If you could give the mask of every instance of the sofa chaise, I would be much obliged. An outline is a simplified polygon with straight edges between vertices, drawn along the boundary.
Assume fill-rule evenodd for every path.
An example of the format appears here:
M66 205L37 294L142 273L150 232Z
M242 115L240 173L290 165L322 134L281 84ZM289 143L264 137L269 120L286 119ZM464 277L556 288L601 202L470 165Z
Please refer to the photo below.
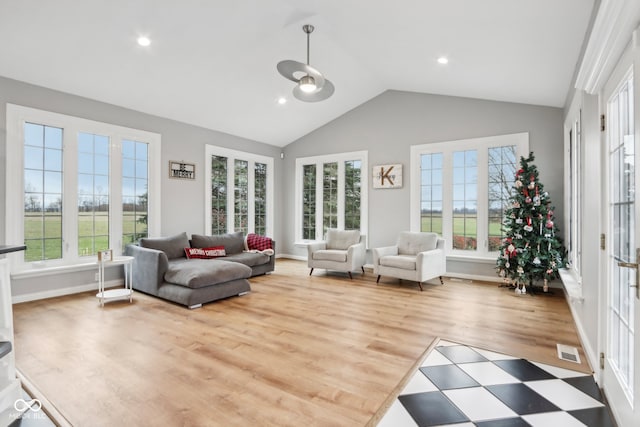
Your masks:
M133 272L133 286L136 290L184 305L190 308L197 308L205 303L233 296L245 294L251 290L248 278L273 271L275 264L275 254L268 255L255 251L251 252L245 251L244 235L240 232L213 236L193 235L190 241L185 233L169 237L155 238L142 238L138 245L128 245L125 250L125 254L135 257ZM185 248L219 248L224 255L210 259L187 259ZM272 249L275 245L272 241Z

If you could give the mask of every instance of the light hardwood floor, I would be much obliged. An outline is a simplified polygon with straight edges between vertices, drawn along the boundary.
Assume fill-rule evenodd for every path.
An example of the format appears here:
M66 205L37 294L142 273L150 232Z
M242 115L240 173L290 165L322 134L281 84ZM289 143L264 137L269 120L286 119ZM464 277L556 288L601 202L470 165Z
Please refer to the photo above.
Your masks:
M251 279L252 293L206 305L194 311L136 292L133 303L111 302L100 308L93 292L14 305L16 355L18 370L75 426L199 426L294 425L351 426L374 425L437 337L589 373L567 302L558 290L555 295L519 296L497 285L445 279L445 285L427 285L422 293L415 284L383 277L377 286L371 272L350 280L346 275L318 270L310 278L305 263L278 259L275 273ZM579 347L583 365L561 361L555 356L557 342Z

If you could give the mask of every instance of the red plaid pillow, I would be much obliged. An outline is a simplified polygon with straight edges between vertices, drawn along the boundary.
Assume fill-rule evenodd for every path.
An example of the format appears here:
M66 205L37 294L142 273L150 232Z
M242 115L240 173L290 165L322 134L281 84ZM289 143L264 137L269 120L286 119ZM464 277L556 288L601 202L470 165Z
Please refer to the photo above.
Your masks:
M262 251L268 249L273 249L272 239L268 237L251 233L246 236L246 244L248 250L255 250Z
M185 251L187 258L192 259L196 258L203 259L209 259L219 257L226 256L225 246L215 246L217 247L201 248L185 248Z

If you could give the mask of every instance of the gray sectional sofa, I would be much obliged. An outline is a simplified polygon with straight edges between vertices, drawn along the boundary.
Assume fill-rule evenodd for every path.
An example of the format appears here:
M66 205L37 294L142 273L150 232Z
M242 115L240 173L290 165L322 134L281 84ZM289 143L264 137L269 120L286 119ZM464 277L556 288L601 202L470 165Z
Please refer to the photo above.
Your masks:
M191 242L185 233L163 238L142 238L138 245L128 245L124 253L135 258L133 272L133 286L136 290L184 305L190 308L198 308L204 303L246 293L251 290L248 278L273 271L275 266L275 254L270 256L260 253L244 252L244 237L241 232L214 236L192 235ZM184 248L210 248L224 245L226 256L209 259L187 259Z

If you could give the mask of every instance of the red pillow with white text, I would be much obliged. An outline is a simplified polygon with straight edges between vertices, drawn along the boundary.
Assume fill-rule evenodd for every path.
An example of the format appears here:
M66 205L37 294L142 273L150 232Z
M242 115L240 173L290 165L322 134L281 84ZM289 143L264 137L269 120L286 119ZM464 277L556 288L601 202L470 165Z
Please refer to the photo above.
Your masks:
M225 246L215 246L217 247L201 248L185 248L185 253L188 259L208 259L226 256Z

